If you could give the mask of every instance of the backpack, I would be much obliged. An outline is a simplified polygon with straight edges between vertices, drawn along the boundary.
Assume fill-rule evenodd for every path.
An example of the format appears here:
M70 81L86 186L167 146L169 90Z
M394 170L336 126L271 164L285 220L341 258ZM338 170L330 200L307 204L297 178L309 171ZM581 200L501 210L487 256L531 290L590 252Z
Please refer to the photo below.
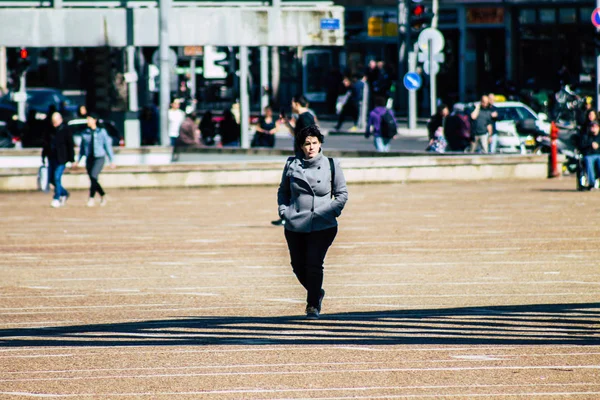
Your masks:
M381 116L380 131L382 138L393 138L397 133L397 127L395 119L390 112L386 110L386 112Z

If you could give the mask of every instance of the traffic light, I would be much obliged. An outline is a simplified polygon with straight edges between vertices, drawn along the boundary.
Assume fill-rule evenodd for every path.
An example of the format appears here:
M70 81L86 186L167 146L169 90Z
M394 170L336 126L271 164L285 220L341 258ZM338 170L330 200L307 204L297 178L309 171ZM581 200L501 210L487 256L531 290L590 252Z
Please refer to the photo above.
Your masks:
M19 77L23 75L29 67L31 63L29 57L29 53L27 49L25 48L21 48L19 52L19 56L15 69L16 75Z
M410 10L409 23L413 32L419 32L426 28L430 27L434 14L427 5L422 3L418 3L412 5Z

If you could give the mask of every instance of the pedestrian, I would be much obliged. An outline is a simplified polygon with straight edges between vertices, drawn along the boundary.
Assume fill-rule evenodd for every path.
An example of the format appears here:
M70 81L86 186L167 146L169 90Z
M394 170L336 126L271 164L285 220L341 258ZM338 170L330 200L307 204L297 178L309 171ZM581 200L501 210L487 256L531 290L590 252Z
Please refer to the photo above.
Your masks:
M140 118L141 142L142 146L152 145L156 145L159 141L159 131L158 114L156 108L153 104L149 104L141 109L139 120Z
M215 123L213 120L213 115L211 111L207 110L203 115L200 122L199 127L201 135L201 139L204 145L209 146L214 146L215 142L214 138L216 134L216 128Z
M357 129L359 114L359 104L362 99L362 92L356 84L351 81L349 77L344 77L343 82L346 92L345 99L334 130L339 131L345 119L349 116L353 122L353 126L349 131L355 132Z
M85 105L81 104L78 108L77 114L78 118L85 119L83 118L87 118L88 113L87 108Z
M55 111L51 116L52 129L48 130L44 142L44 146L42 152L42 161L44 165L47 158L48 161L48 172L50 179L50 183L54 184L54 195L50 207L57 208L65 205L70 194L62 184L62 176L65 170L67 162L74 162L74 143L72 135L70 131L65 125L61 114Z
M107 156L110 162L110 168L115 168L114 159L114 155L112 147L112 140L105 129L98 126L98 115L94 113L89 113L87 119L88 128L83 132L78 159L74 166L77 167L83 156L86 156L86 168L90 181L89 198L87 204L88 208L95 206L95 194L97 193L101 196L100 206L105 206L107 201L104 191L98 180Z
M168 130L170 138L170 145L174 147L176 144L177 139L179 135L179 130L181 125L185 119L186 115L185 112L180 109L181 106L179 98L172 101L170 109L168 111Z
M178 145L187 146L200 145L200 131L197 125L196 120L197 116L195 112L192 112L187 114L185 119L182 123L180 127L178 139Z
M386 108L386 99L382 96L376 96L374 100L375 108L370 112L364 137L368 139L372 134L374 138L374 145L377 152L390 152L390 141L397 135L397 127L393 111Z
M230 109L226 109L223 114L223 118L219 125L219 130L221 138L221 145L225 147L239 147L240 139L240 126L235 117L233 113Z
M579 150L583 156L583 163L588 181L588 190L593 190L597 176L596 171L600 170L600 126L598 121L591 121L589 128L589 134L583 135L580 136Z
M593 109L591 109L587 111L587 112L584 120L580 127L579 135L582 137L589 134L591 125L594 122L598 122L598 117L597 112Z
M308 108L309 104L305 97L301 94L297 94L292 98L291 105L292 111L296 116L289 120L286 117L285 113L281 110L280 117L286 126L294 137L304 129L308 127L316 124L316 117L312 111ZM270 222L277 227L278 226L285 225L285 219L281 218ZM294 142L294 154L298 155L302 153L301 149L297 145L296 139Z
M291 99L292 118L288 119L283 111L280 112L280 118L288 129L290 133L294 136L305 128L311 125L317 124L316 116L309 108L308 100L301 94L297 94ZM294 152L299 151L299 149L294 148Z
M494 106L495 100L495 93L489 93L488 96L491 111L492 123L492 132L489 141L489 153L496 153L497 149L498 141L498 132L496 126L496 122L498 118L498 109Z
M275 135L277 128L277 122L273 116L273 111L270 105L264 108L264 114L259 119L258 125L256 127L256 132L252 141L252 147L266 147L273 148L275 144Z
M281 218L285 219L285 235L290 255L292 269L298 280L307 292L306 316L310 319L317 319L320 315L322 303L325 292L322 288L323 284L323 263L328 249L333 242L338 230L337 217L339 217L348 199L348 193L343 172L338 161L324 156L322 150L323 137L317 125L312 125L298 132L294 139L301 152L288 159L284 168L278 191L278 211Z
M471 144L470 152L474 153L479 147L482 153L488 153L489 138L492 133L493 128L492 109L491 109L488 96L484 95L481 99L481 101L475 108L471 114L471 118L473 121L472 127L473 138Z
M435 137L436 132L441 129L443 133L443 131L446 118L449 114L449 107L445 104L443 104L438 107L436 114L432 115L427 123L428 135L429 141Z

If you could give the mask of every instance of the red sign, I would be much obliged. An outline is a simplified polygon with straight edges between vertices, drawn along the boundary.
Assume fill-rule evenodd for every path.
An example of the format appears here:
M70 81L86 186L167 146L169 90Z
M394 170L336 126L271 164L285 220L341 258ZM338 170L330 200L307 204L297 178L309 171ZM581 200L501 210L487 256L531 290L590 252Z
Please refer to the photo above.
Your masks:
M593 24L596 28L600 28L600 8L596 8L592 13L591 18L591 20Z

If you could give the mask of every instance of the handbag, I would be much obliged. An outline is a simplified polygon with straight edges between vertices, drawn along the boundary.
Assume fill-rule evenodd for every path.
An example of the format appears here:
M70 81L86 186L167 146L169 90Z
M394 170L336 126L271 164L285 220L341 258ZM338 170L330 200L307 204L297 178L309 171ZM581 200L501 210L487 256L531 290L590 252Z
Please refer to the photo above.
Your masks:
M43 192L49 192L49 180L48 167L45 165L41 165L38 170L37 179L37 189Z

